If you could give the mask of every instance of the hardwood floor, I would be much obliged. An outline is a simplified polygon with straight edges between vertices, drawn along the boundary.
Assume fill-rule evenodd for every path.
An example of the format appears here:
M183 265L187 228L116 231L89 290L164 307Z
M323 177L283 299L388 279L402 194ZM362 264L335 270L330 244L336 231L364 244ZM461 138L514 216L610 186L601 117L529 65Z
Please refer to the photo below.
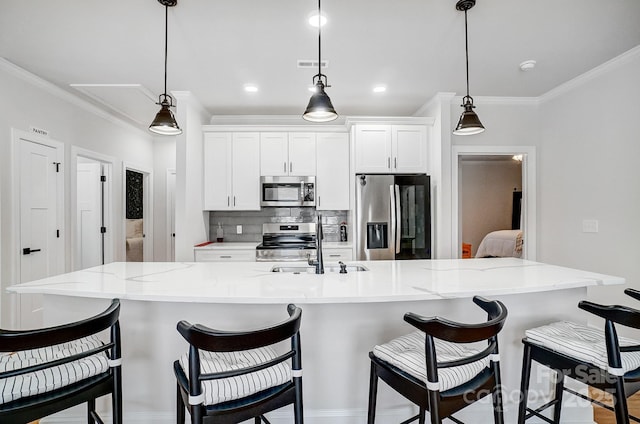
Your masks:
M594 406L594 421L598 424L616 424L614 413L607 410L603 408L598 406ZM640 417L640 391L631 397L627 400L630 415ZM589 388L591 396L601 394L597 391ZM609 400L608 404L611 404Z

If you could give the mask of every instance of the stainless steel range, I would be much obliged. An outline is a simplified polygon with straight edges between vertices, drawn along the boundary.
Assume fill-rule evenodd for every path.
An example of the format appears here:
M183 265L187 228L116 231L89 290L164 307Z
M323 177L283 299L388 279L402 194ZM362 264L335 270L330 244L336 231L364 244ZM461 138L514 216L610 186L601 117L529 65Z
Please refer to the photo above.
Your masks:
M314 260L317 256L316 233L316 223L269 223L263 225L263 242L256 247L256 261L307 261L309 255Z

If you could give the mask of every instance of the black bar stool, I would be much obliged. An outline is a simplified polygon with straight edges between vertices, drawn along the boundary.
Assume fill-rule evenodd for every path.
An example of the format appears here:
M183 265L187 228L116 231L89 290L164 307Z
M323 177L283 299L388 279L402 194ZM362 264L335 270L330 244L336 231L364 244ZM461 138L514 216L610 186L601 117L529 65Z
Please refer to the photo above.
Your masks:
M177 423L182 424L185 420L185 408L190 412L192 424L208 422L217 423L237 423L254 418L256 424L269 423L263 414L290 404L294 405L295 424L303 424L301 345L299 331L302 310L291 303L287 308L289 318L283 322L269 327L248 331L234 332L212 329L199 324L192 324L181 320L177 326L179 332L189 344L189 352L173 363L177 382ZM280 354L271 346L287 339L291 341L290 350Z
M487 300L476 295L472 300L489 314L487 321L477 324L464 324L437 317L425 318L412 313L405 314L404 320L420 330L375 347L369 354L371 365L368 417L368 424L374 424L378 381L379 377L399 393L419 407L419 414L403 422L408 423L417 419L420 424L424 424L426 411L430 412L431 424L440 423L445 417L457 423L462 423L451 415L492 393L495 424L504 423L503 412L497 335L504 325L507 317L507 309L501 302ZM488 345L483 350L465 344L487 341Z
M629 416L627 406L626 398L640 390L640 341L617 336L615 324L640 329L640 310L618 305L606 306L582 300L577 307L605 319L604 330L594 328L567 321L556 322L526 331L526 336L523 340L524 346L520 401L518 419L519 424L534 416L550 423L560 423L563 392L567 392L615 412L616 423L629 423L629 419L640 423L640 418ZM532 361L554 370L556 374L555 392L552 400L534 409L527 407ZM614 408L564 386L564 377L568 377L594 388L610 393L613 398ZM547 417L541 413L553 406L553 418ZM628 294L640 300L640 292L624 290Z
M87 422L91 424L103 422L95 410L95 400L99 397L110 394L112 401L113 424L122 424L121 353L119 320L120 302L115 298L105 311L93 317L84 320L48 328L20 331L0 330L0 422L4 424L21 424L37 420L77 405L87 403ZM104 343L97 333L110 328L110 340Z

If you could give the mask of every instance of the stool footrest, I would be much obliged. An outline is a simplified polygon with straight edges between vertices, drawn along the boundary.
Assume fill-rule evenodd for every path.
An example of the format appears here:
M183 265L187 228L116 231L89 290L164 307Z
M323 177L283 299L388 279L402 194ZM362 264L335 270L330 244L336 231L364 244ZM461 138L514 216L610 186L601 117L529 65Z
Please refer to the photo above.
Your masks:
M530 413L525 417L525 420L530 418L535 415L537 417L551 424L555 424L555 422L547 417L541 414L541 412L552 406L556 405L558 403L557 400L552 400L542 405L535 409L535 410L530 408L526 408L526 411Z
M399 424L407 424L417 420L420 416L419 414L418 414L406 420Z

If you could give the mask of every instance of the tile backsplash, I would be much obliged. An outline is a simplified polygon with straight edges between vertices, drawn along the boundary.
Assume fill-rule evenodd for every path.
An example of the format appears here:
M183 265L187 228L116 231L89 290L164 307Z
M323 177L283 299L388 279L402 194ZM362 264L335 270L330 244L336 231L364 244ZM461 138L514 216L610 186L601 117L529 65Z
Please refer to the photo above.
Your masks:
M317 213L315 208L298 208L274 207L272 208L263 208L259 211L211 211L209 216L210 228L209 240L216 241L216 231L220 222L224 232L224 242L262 242L262 224L274 222L316 222ZM326 211L321 211L323 223L324 240L330 242L339 241L339 226L343 221L348 224L348 211ZM236 234L236 225L242 225L242 234Z

